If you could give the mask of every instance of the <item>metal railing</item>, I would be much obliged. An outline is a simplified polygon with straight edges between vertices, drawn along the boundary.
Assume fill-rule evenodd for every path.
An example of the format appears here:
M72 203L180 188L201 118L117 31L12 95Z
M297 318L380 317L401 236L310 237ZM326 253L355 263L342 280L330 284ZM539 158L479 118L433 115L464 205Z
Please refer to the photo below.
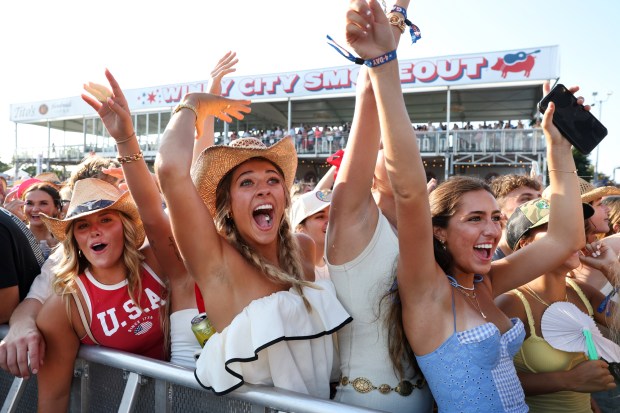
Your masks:
M352 413L377 412L372 410L321 399L272 387L245 385L226 396L217 396L201 387L196 381L192 370L171 364L132 354L102 347L85 345L80 347L74 370L70 408L70 412L155 412L160 413L177 412L181 413L198 412L286 412L309 413L321 412ZM0 369L0 394L6 394L0 413L36 411L36 377L28 380L14 377ZM0 328L0 337L5 337L9 327L3 324Z
M482 129L472 130L432 131L416 131L416 138L422 155L445 155L451 153L494 153L498 154L523 153L539 153L545 151L545 140L541 129ZM19 147L16 153L18 160L32 160L41 154L46 161L48 152L52 163L72 161L78 162L91 152L107 157L116 157L116 149L111 140L106 144L92 145L88 143L84 145L56 146L52 150L47 147ZM295 135L295 143L298 155L302 157L326 157L347 146L348 133L343 133L340 137L318 137ZM146 160L153 160L157 152L157 142L140 144ZM276 139L266 139L265 143L269 145L274 143Z

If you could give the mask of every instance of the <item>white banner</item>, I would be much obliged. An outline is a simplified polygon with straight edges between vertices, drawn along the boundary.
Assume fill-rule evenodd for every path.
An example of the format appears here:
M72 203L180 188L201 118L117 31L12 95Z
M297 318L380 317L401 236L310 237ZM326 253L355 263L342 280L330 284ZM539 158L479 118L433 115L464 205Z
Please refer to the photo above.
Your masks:
M407 60L399 61L401 83L404 90L426 87L438 87L483 84L496 84L500 88L502 82L513 82L553 79L559 77L559 48L554 46L466 55ZM306 97L348 94L353 95L355 91L355 82L360 66L348 65L338 67L274 74L232 77L224 78L222 82L223 96L254 101L269 100L302 99ZM92 109L78 97L11 105L11 122L28 122L86 116L94 116ZM196 82L125 90L131 111L150 111L175 106L188 92L204 92L208 90L208 80Z

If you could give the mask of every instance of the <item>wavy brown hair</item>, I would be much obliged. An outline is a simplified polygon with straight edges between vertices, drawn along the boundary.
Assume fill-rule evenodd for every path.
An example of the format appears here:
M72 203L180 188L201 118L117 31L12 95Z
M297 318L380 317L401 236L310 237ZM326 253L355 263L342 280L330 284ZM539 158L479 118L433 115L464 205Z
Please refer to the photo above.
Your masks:
M406 363L410 365L421 374L413 352L409 344L404 331L402 317L402 305L400 300L396 274L396 263L393 269L392 285L383 296L381 302L381 309L386 315L384 321L388 334L388 347L390 358L394 368L402 381ZM469 192L483 190L493 195L489 185L480 179L466 176L453 176L439 185L431 193L429 198L433 227L447 228L450 219L456 212L464 195ZM435 260L446 274L451 274L454 264L453 259L449 251L441 244L437 238L433 237L433 246Z

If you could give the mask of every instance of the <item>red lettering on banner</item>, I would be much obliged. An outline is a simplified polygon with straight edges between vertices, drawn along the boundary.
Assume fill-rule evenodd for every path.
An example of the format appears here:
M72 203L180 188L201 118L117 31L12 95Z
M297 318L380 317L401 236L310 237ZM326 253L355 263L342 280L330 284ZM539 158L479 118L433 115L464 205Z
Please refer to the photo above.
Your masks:
M471 79L481 79L481 72L482 68L488 67L488 62L486 58L482 57L474 57L472 58L468 58L462 59L461 65L465 65L466 71L467 76Z
M400 72L400 76L401 84L404 83L413 83L415 82L415 78L413 75L412 68L413 70L413 65L411 64L401 64L403 65L399 65Z
M433 62L427 61L421 61L423 62L416 63L413 67L413 74L416 79L420 81L425 83L429 83L435 81L438 76L437 72L436 67Z
M306 74L305 79L304 88L310 91L317 91L322 89L322 74L319 72L310 72Z
M191 84L179 86L162 87L161 92L163 100L167 103L172 103L179 102L186 94L196 92L204 92L208 90L207 87L209 86L205 83L194 83L196 84Z
M281 75L281 76L280 80L283 87L284 92L289 93L293 93L297 82L299 80L299 76L296 74L293 74L289 75Z
M245 78L247 79L242 79L239 83L239 90L243 95L248 96L252 96L255 94L254 89L254 85L255 81L254 80L250 78Z
M223 78L221 81L222 92L222 96L227 97L229 96L230 92L231 89L235 82L232 79L228 78Z
M350 73L348 69L342 69L338 70L328 70L323 73L323 86L325 89L329 89L350 88L351 86L350 76L349 75Z
M440 78L447 81L453 81L461 78L463 73L463 67L460 63L459 59L455 59L451 61L443 60L438 61L437 68L437 72Z

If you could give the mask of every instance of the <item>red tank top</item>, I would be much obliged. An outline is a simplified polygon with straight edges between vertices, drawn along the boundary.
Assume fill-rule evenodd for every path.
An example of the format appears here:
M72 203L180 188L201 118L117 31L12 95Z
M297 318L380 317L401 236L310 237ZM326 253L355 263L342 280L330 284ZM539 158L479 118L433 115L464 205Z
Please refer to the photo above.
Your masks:
M160 320L160 309L166 302L161 298L164 292L165 285L146 263L142 263L141 273L142 281L142 289L139 308L130 298L126 280L114 285L105 285L97 281L88 269L78 277L77 283L84 298L90 314L90 326L93 335L100 345L149 357L161 360L165 359L163 336ZM84 344L96 344L86 335L81 341Z

